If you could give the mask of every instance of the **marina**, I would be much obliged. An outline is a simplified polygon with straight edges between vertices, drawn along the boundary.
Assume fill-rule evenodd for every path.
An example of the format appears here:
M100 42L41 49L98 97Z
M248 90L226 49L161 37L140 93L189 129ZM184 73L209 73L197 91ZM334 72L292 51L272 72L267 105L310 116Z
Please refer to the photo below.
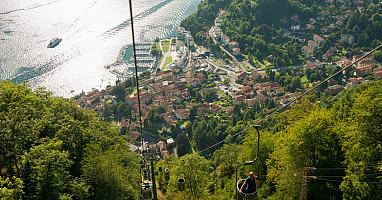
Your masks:
M126 78L132 75L134 71L134 64L133 49L132 45L127 45L122 48L118 56L116 61L112 64L105 67L110 70L109 71L118 77L122 77ZM159 56L151 56L151 50L152 42L145 42L136 44L137 62L138 67L138 71L141 72L148 70L152 72L157 67Z

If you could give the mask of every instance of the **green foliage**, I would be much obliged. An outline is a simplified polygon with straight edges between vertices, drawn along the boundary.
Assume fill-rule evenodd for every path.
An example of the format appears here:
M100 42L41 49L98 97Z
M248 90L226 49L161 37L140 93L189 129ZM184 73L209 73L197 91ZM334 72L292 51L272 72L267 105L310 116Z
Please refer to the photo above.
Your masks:
M60 199L61 196L65 196L70 186L70 181L69 168L72 162L69 158L69 153L62 150L63 142L56 139L52 139L30 149L30 152L25 154L22 158L22 170L25 171L25 189L27 198L38 199Z
M86 149L86 154L83 163L83 179L91 186L90 191L92 195L93 199L137 199L139 196L139 192L135 186L139 179L137 175L139 174L138 167L138 158L127 151L125 151L126 147L117 146L112 149L105 151L102 150L102 146L99 144L91 144Z
M23 189L23 183L21 179L13 176L14 177L8 178L9 177L5 178L1 177L0 180L0 196L2 200L20 200L22 199Z
M151 47L151 53L154 57L155 56L161 55L161 51L162 52L160 48L159 41L154 43L153 43Z
M180 158L180 159L171 157L161 161L157 163L158 168L160 166L163 168L169 167L170 171L170 179L167 183L164 179L164 174L160 172L158 181L160 186L162 184L162 190L166 192L167 197L170 199L208 199L207 187L209 178L210 166L209 162L203 157L197 154L189 154ZM185 178L186 186L184 191L178 191L178 186L177 182L179 178Z
M381 163L382 153L381 141L382 141L380 124L381 120L382 107L381 100L382 82L378 81L367 85L362 85L353 91L348 93L335 105L334 110L336 113L340 113L343 120L338 131L344 139L343 144L343 150L345 154L345 158L344 163L347 167L346 176L340 187L344 193L342 198L349 199L379 199L382 197L379 191L381 190L381 184L368 184L368 182L382 182L377 176L364 176L364 174L369 174L376 173L377 166ZM374 167L367 167L369 166L376 166Z
M32 91L25 85L11 83L3 80L0 84L0 164L3 175L1 186L2 197L10 199L66 199L105 199L103 194L95 192L102 184L115 186L118 192L112 190L114 199L138 199L138 193L135 187L139 176L137 172L137 159L129 149L127 143L116 131L111 125L98 119L93 111L81 109L70 100L51 96L51 94L42 89ZM106 176L100 176L94 179L88 178L94 175L89 172L99 172L101 169ZM98 146L97 151L93 151L94 147L95 142Z
M382 63L382 51L378 51L374 52L372 56L373 56L373 57L377 62Z

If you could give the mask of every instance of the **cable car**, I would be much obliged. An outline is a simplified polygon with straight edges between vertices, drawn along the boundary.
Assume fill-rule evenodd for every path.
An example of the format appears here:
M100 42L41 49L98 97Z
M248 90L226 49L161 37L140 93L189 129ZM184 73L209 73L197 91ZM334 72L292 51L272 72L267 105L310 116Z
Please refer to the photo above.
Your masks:
M153 185L151 181L147 180L146 180L142 183L142 187L141 190L142 194L141 195L144 200L150 200L154 199L153 189Z
M148 180L149 178L149 173L147 169L143 169L143 178L144 180Z
M185 179L183 178L179 178L178 181L178 190L180 191L184 191L185 189Z
M168 181L169 181L170 177L169 170L168 168L165 168L164 173L165 171L165 180Z
M181 171L178 173L178 190L180 191L184 191L185 189L185 182L184 173L185 172Z
M255 159L251 161L247 161L243 163L238 164L235 169L236 173L236 186L235 184L236 190L236 198L237 200L241 200L245 199L246 200L255 199L257 192L258 191L257 187L257 185L254 191L252 191L249 193L240 192L240 190L242 186L244 183L245 179L242 179L238 180L238 173L239 167L243 166L254 165L255 165L259 157L259 151L260 137L259 126L256 125L254 126L257 132L258 137L257 138L257 150ZM255 180L256 182L258 178L256 176L253 178L257 179Z

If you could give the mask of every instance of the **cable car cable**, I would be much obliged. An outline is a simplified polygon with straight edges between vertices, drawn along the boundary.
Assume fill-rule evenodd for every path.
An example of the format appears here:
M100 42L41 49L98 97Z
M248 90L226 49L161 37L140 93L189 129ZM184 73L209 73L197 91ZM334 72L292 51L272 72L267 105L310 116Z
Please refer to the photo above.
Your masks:
M340 167L342 168L316 168L313 170L345 170L350 168ZM371 168L382 167L382 165L373 165L369 166L361 166L364 168Z
M225 142L225 141L238 135L252 127L259 124L264 121L271 116L281 111L289 106L299 100L304 96L320 87L325 83L331 79L338 75L352 66L362 60L376 51L382 47L382 45L380 45L369 52L368 52L350 64L342 68L338 71L332 75L327 78L317 85L311 88L307 91L303 93L290 102L281 107L274 111L270 114L261 119L254 124L243 130L231 136L227 137L227 138L208 147L198 152L201 153L210 149L216 146Z
M139 79L138 72L137 60L136 51L136 47L134 29L133 15L132 0L129 0L130 16L130 21L132 34L133 50L134 64L135 72L136 84L137 94L138 106L139 118L141 143L142 147L143 148L143 135L142 122L142 118L140 97L139 82L138 77ZM142 150L143 153L143 149Z
M334 175L323 176L325 175L320 176L322 175L314 175L314 177L327 178L334 178L349 177L346 175L339 176L341 175L338 176ZM371 174L362 174L359 176L371 176L378 175L382 175L382 173L373 173ZM303 175L295 175L298 176L303 177Z
M341 182L339 183L345 182L354 183L358 183L363 184L361 183L374 184L382 184L382 182L361 182L363 181L359 182L357 180L357 182L342 180L343 181L339 180L328 179L320 178L315 178L315 180L319 180L333 182Z

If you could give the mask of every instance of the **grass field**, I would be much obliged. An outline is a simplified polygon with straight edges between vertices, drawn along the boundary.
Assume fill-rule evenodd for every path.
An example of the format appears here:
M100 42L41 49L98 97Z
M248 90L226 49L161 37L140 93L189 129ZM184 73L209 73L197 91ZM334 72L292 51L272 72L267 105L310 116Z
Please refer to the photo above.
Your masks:
M168 57L166 57L165 60L164 67L163 65L162 70L166 70L168 65L168 64L172 63L172 57L170 56Z
M163 41L162 42L162 47L164 52L169 52L170 42L167 40Z

